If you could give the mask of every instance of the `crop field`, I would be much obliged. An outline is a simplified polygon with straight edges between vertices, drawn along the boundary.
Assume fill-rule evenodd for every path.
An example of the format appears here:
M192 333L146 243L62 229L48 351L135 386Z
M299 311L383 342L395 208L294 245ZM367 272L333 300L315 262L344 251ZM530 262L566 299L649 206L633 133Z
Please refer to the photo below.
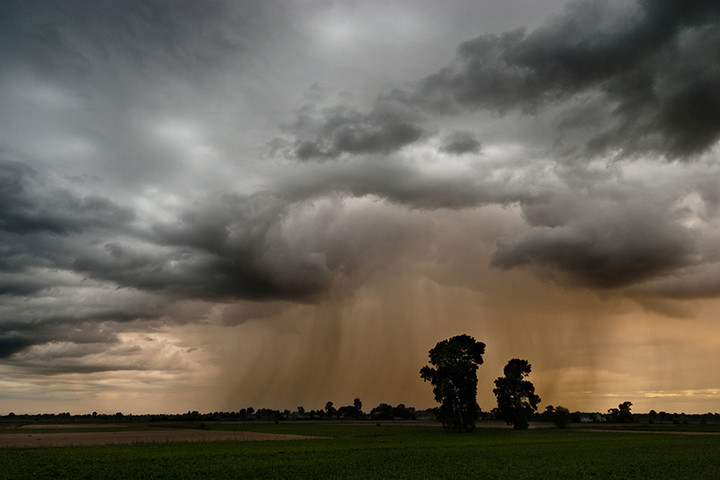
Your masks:
M319 423L288 422L279 424L243 423L198 425L188 424L166 425L160 430L193 430L315 436L321 438L272 441L253 440L249 441L227 440L192 442L172 442L52 447L0 447L0 479L199 479L203 478L224 479L250 478L255 479L427 479L445 478L544 479L720 479L720 436L700 431L680 435L661 432L599 431L583 428L561 430L552 428L517 432L502 428L480 428L470 434L447 433L437 426L423 424ZM17 433L16 429L0 429L0 436ZM158 427L139 426L139 431Z

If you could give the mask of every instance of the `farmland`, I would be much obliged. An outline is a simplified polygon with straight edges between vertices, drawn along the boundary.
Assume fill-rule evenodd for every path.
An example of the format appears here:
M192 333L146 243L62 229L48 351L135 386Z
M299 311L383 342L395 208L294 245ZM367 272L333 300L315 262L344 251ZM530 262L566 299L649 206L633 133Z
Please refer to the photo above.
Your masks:
M601 478L605 479L694 478L720 478L720 436L703 434L711 431L691 432L687 435L671 435L660 431L635 434L626 431L608 432L584 428L562 430L551 428L518 432L503 428L480 428L470 434L447 433L435 425L422 423L318 422L204 424L191 423L128 427L130 431L197 432L228 434L247 432L321 437L325 438L261 441L220 440L195 442L162 440L158 443L143 443L53 447L0 447L0 479L123 478L298 478L528 478ZM18 434L19 428L0 429L0 436ZM87 426L89 431L105 430L111 433L116 429Z

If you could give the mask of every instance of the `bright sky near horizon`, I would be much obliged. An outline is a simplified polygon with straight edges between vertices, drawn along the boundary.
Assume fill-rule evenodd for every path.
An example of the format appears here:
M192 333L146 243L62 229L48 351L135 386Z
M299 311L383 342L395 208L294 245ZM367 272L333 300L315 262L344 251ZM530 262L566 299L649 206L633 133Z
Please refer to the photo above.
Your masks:
M495 407L491 384L511 357L528 359L541 403L601 413L629 399L635 411L720 412L720 19L720 3L714 1L404 0L393 1L309 0L34 2L11 0L0 5L0 387L0 414L49 412L160 413L271 408L320 408L329 400L339 407L359 396L367 408L382 403L434 407L431 388L418 374L435 342L464 332L487 344L484 364L479 368L478 402L484 411Z

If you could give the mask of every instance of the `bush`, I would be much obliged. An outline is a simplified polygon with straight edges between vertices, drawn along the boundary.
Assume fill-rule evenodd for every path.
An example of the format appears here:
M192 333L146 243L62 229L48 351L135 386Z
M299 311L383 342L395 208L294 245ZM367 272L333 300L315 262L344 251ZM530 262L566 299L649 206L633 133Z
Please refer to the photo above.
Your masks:
M570 424L571 420L571 415L568 409L559 405L555 410L553 418L553 423L559 428L566 428Z

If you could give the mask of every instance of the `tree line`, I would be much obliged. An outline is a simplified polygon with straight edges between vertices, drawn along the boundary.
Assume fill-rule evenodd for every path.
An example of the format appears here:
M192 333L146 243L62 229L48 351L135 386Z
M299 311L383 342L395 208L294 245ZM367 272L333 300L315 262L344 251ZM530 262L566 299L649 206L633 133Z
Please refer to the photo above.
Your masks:
M67 412L57 413L23 414L8 413L0 416L0 424L53 423L108 423L117 422L128 423L165 422L182 421L186 422L267 421L340 420L358 420L369 421L392 420L418 420L433 421L439 418L439 407L417 411L414 407L399 404L394 406L386 403L382 403L368 411L361 411L359 418L346 414L347 409L342 407L336 409L329 415L326 409L309 410L299 407L292 411L288 409L283 410L247 407L236 411L221 411L207 412L189 411L185 413L151 414L125 414L121 412L111 413L73 414ZM690 414L651 410L647 413L636 414L628 411L629 415L622 416L619 408L610 408L607 413L571 411L561 406L546 405L544 411L533 413L532 421L553 423L562 428L571 423L614 423L641 422L651 424L720 424L720 413ZM500 419L496 407L489 411L480 411L478 419L483 421Z
M424 413L430 413L434 419L433 411L423 411L417 412L415 408L404 404L393 405L386 403L381 403L367 412L362 410L362 401L356 397L352 405L347 405L336 408L331 400L326 403L324 408L307 410L302 406L298 406L296 410L292 411L288 409L282 410L267 408L258 408L248 407L235 411L218 411L202 413L195 410L184 413L158 414L125 414L118 412L112 414L93 412L89 414L79 414L73 415L68 412L56 413L28 414L16 414L11 412L4 416L0 414L0 420L7 422L17 422L40 421L44 423L64 423L78 421L85 423L104 422L135 422L200 421L204 422L221 421L239 421L258 420L265 421L343 419L348 420L414 420Z

